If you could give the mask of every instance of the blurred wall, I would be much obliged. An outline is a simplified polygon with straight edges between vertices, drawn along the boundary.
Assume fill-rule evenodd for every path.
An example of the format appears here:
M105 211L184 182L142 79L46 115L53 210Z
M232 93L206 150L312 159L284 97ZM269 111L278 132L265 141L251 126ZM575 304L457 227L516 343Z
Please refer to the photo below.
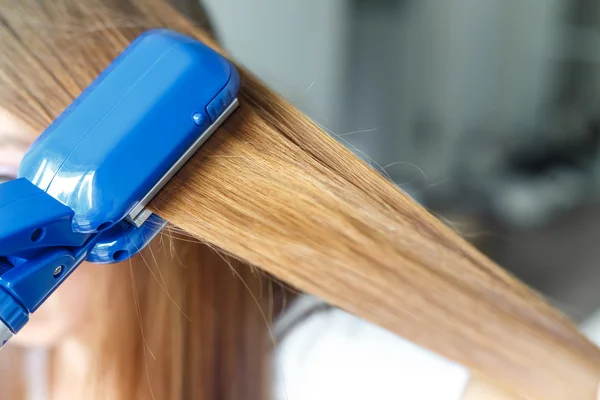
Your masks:
M347 65L348 14L350 3L345 1L301 0L204 0L204 4L210 16L222 43L232 55L275 89L320 123L333 130L338 126L346 81L344 71Z

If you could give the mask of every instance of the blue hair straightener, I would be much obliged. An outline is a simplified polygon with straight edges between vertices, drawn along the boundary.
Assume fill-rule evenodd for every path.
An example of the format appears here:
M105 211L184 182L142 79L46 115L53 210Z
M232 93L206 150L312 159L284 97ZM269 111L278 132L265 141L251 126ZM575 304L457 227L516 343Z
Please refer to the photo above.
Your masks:
M109 263L124 261L142 250L167 223L145 208L156 194L238 106L239 76L234 66L226 59L197 40L168 30L153 30L137 38L57 119L29 149L21 164L18 179L0 185L0 347L4 344L28 322L29 317L82 262Z

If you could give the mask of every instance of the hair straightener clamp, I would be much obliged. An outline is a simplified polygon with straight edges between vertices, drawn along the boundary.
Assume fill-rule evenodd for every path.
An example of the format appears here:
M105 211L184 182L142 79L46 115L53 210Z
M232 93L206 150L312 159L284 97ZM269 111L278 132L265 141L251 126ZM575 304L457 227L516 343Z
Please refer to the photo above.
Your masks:
M199 41L169 30L152 30L138 37L45 131L30 148L21 163L18 179L0 185L0 348L29 321L29 317L82 262L109 263L124 261L140 251L162 230L166 222L146 209L151 200L238 106L239 76L234 66L226 59Z

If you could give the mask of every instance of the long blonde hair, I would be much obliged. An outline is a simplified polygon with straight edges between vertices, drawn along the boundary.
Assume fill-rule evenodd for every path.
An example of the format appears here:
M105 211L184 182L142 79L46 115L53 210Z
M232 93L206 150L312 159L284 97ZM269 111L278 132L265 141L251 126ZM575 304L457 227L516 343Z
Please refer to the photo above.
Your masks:
M512 395L527 399L594 399L600 374L600 352L564 317L541 298L481 254L319 128L242 68L241 107L152 203L153 210L193 236L219 249L219 253L259 268L307 292L321 296L329 302L376 323L416 343L459 362ZM197 27L160 0L103 1L101 5L90 0L49 2L25 0L0 7L0 49L10 56L0 61L0 80L8 92L1 94L2 104L41 130L144 28L169 27L217 46ZM224 353L205 354L215 342L215 336L181 339L181 332L191 332L190 324L180 321L153 335L168 362L154 372L163 389L156 398L256 398L247 393L226 395L197 386L191 380L200 379L207 385L229 382L240 376L209 370ZM189 303L197 325L211 322L232 336L247 335L248 341L261 340L257 318L253 318L256 336L232 320L256 314L257 308L246 305L236 312L213 298L212 307L219 307L229 324L223 324L198 301L215 287L201 281L209 274L231 273L206 247L193 247L178 256L187 259L188 269L177 281L194 280L186 298L176 299ZM109 351L113 367L125 373L142 364L145 351L139 333L129 334L119 329L119 349L137 348L121 356ZM141 310L149 314L162 307L162 319L184 318L165 301L162 306L151 303L159 288L148 289L148 304ZM138 369L121 379L123 389L144 381ZM117 320L110 310L102 315L102 321ZM262 345L252 356L267 354ZM201 259L195 269L188 264Z

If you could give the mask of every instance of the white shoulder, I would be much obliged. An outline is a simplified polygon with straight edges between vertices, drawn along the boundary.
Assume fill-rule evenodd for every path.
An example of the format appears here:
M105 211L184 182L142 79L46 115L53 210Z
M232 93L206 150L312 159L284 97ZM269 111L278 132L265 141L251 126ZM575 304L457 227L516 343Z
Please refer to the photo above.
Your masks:
M275 400L326 400L337 399L352 400L356 399L449 400L460 400L469 379L469 371L464 368L376 326L337 309L319 309L320 302L315 298L306 297L301 299L284 315L275 328L277 332L287 331L276 352L273 366L276 379ZM310 313L306 311L316 309L320 311ZM291 325L294 320L302 322Z

